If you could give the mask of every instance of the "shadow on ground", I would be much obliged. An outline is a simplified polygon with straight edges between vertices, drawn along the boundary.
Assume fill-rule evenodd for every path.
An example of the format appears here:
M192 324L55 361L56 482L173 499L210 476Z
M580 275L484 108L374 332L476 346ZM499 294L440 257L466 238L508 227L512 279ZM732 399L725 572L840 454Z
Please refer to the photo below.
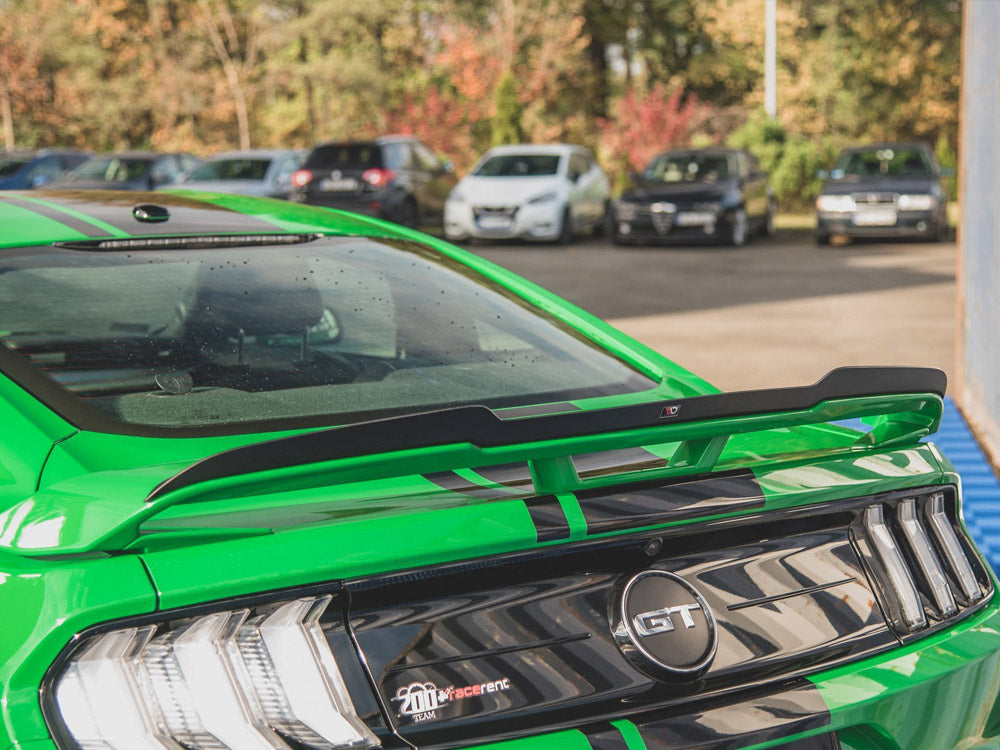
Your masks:
M513 245L475 244L468 249L522 275L604 319L718 308L738 305L850 293L867 292L954 281L954 245L950 243L868 242L839 246L817 246L808 231L787 230L770 239L757 238L744 248L704 246L618 247L603 240L586 240L570 246L521 244Z

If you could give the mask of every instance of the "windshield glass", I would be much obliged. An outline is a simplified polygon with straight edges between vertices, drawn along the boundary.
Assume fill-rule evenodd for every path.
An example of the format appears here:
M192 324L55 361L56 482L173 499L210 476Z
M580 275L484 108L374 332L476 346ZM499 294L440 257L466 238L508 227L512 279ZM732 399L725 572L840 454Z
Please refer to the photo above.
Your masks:
M9 177L15 174L31 161L31 157L4 157L0 156L0 177Z
M295 245L197 249L97 251L44 247L5 252L0 261L0 343L35 365L34 376L54 380L76 406L82 402L114 421L150 426L201 427L272 421L329 415L329 424L466 403L503 407L644 390L656 385L569 327L533 307L494 282L422 244L360 238L323 238Z
M720 154L711 155L692 153L666 153L658 156L645 168L643 175L645 179L670 183L689 182L714 182L730 176L729 157Z
M847 152L841 156L833 172L834 178L845 177L927 176L932 176L932 169L929 159L922 149L904 147L900 148L890 148L886 148Z
M558 174L560 156L556 154L503 154L489 157L472 173L477 176L500 177L549 176Z
M122 159L115 157L97 157L86 162L68 175L70 180L95 180L113 182L124 182L142 178L150 168L152 162L147 160L127 159Z
M187 177L187 181L235 180L263 181L271 163L271 159L257 159L235 158L233 159L221 159L207 162Z

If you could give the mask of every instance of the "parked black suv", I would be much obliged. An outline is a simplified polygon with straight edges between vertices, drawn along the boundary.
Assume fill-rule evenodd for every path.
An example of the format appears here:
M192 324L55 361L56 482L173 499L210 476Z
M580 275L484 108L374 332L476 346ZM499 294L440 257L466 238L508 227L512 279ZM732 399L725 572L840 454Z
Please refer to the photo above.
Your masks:
M411 136L388 136L369 141L327 143L314 148L299 171L292 175L293 190L291 200L299 202L342 209L379 217L407 226L442 227L445 200L457 181L450 163L436 157L428 147Z

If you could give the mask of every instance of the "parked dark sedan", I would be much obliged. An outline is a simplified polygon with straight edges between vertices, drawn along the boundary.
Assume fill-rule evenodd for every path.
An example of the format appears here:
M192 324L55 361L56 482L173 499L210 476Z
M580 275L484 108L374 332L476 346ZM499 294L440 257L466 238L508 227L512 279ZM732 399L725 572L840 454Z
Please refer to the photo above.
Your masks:
M0 154L0 190L37 188L52 182L89 159L93 156L83 151L43 149L4 152Z
M291 200L303 203L337 208L379 217L407 226L443 227L444 203L457 181L450 163L435 156L429 148L411 136L385 136L372 141L328 143L318 146L309 154L302 168L292 175L293 190Z
M817 215L816 241L820 244L828 243L832 235L851 237L920 237L932 240L943 240L948 236L947 195L941 184L941 179L945 174L938 164L930 148L921 143L885 143L846 150L840 155L832 172L819 174L826 179L816 203Z
M151 190L174 182L181 173L200 164L200 160L188 153L127 152L97 156L84 163L51 186L63 189L147 190Z
M775 204L768 177L751 154L741 150L711 148L705 149L669 151L656 156L641 173L634 175L632 183L614 204L609 228L613 240L619 244L677 241L685 242L712 241L740 246L745 244L754 231L772 234Z

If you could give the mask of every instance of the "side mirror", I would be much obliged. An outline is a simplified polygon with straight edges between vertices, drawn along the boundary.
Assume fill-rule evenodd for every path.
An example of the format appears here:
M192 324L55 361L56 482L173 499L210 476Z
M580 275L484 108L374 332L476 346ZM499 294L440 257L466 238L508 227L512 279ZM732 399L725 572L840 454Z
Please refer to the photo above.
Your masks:
M29 183L31 188L39 188L53 181L53 176L49 174L36 174L30 179Z
M955 168L951 167L945 167L940 169L940 173L942 177L952 177L956 176L957 172Z
M825 180L829 178L830 175L828 171L824 169L820 169L815 172L815 177L821 180Z
M287 188L291 186L291 180L290 175L277 175L273 181L274 186L282 189Z
M446 174L454 174L455 170L453 163L447 159L443 159L441 162L441 167L442 171Z

